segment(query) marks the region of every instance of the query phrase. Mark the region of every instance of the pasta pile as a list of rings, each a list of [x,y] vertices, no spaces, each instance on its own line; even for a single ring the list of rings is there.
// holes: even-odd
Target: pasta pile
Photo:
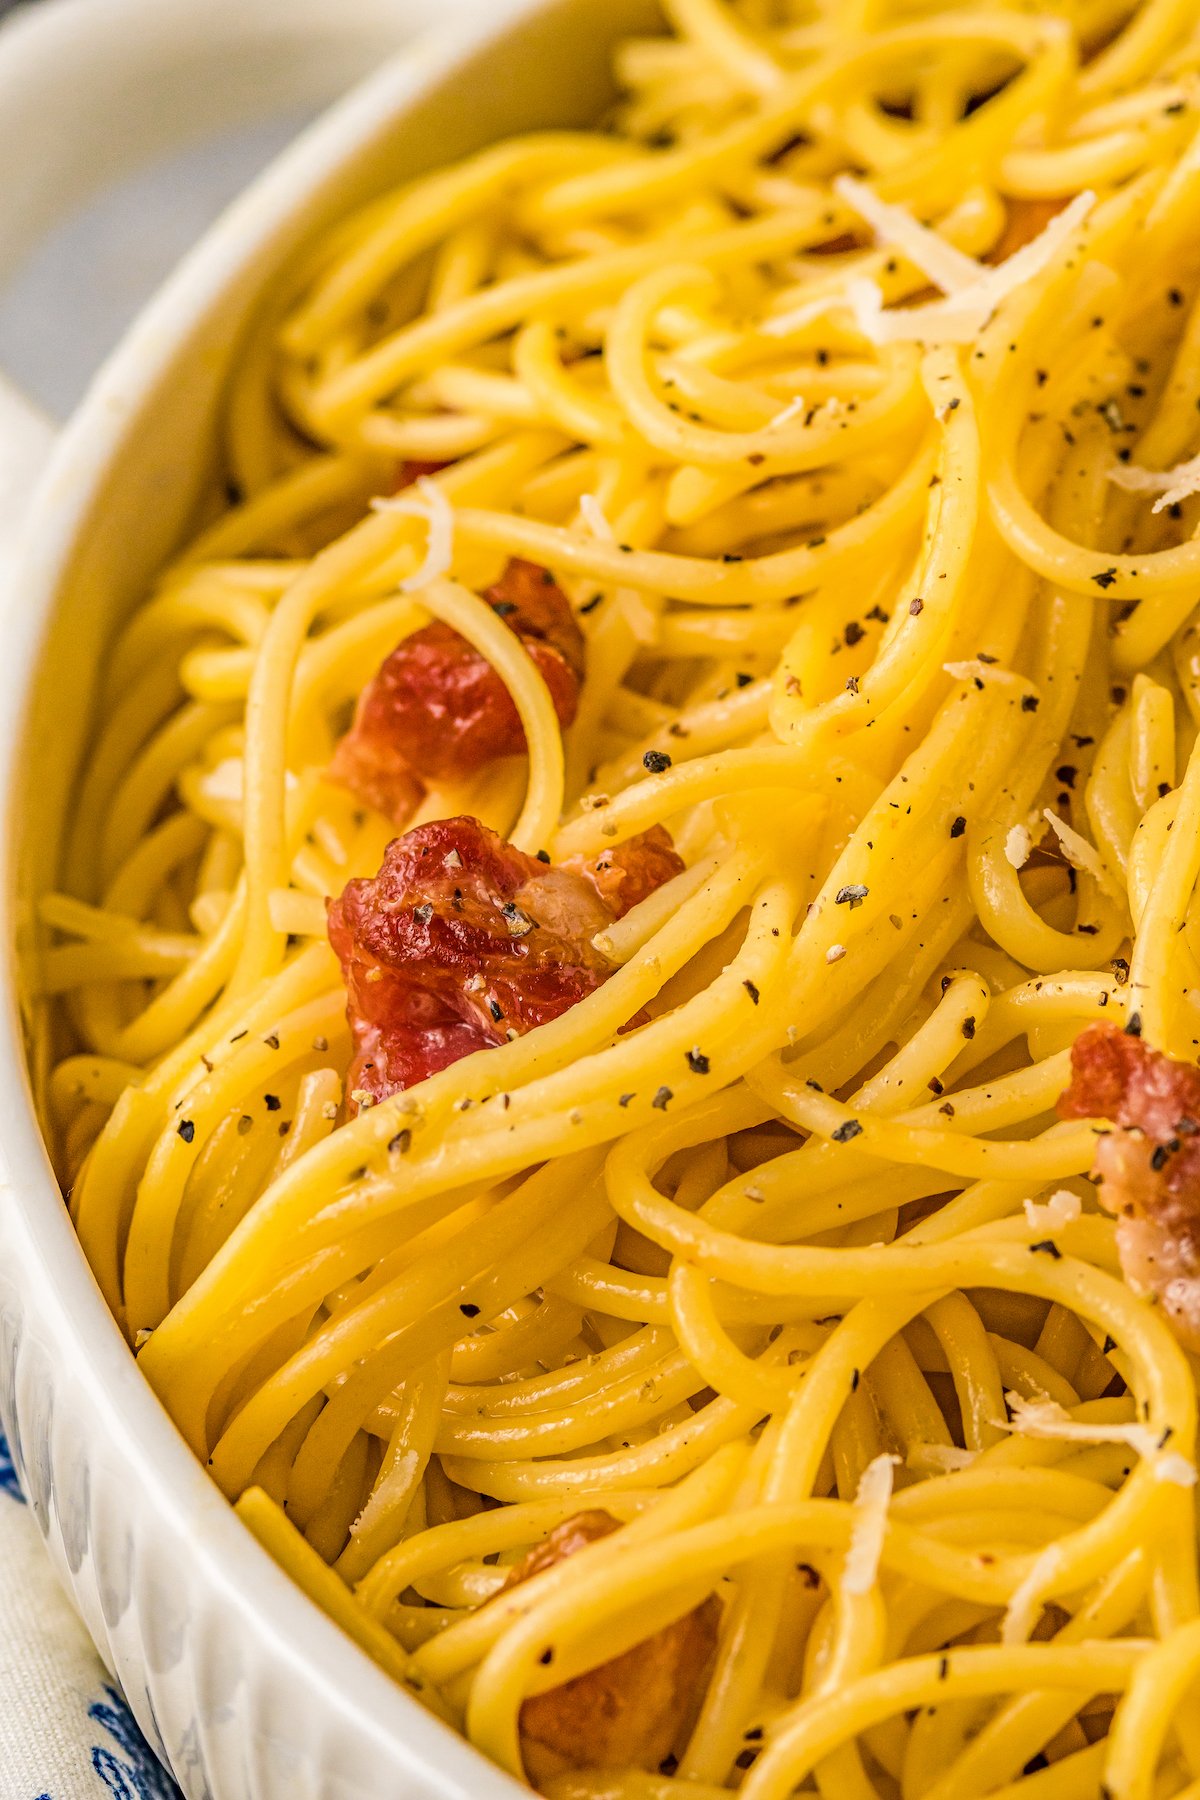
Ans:
[[[379,1661],[504,1769],[523,1775],[522,1708],[719,1598],[718,1641],[657,1767],[569,1766],[536,1777],[555,1800],[782,1800],[800,1790],[835,1800],[1147,1800],[1200,1793],[1194,1369],[1161,1313],[1122,1281],[1112,1221],[1088,1178],[1101,1121],[1055,1118],[1076,1034],[1104,1019],[1194,1062],[1200,973],[1200,230],[1200,24],[1192,0],[932,5],[905,0],[663,0],[673,34],[618,46],[619,105],[602,129],[531,134],[386,194],[332,232],[280,286],[242,353],[224,417],[224,492],[112,644],[42,955],[44,1106],[82,1245],[150,1383],[250,1528]],[[326,900],[378,869],[398,827],[325,775],[360,696],[394,646],[435,619],[491,661],[514,699],[530,751],[423,790],[412,825],[469,814],[530,855],[593,857],[663,824],[687,867],[596,938],[612,974],[560,1017],[355,1111],[344,985],[326,935]],[[551,572],[587,638],[577,717],[564,734],[527,650],[480,596],[515,557]],[[513,1567],[584,1508],[621,1525],[515,1587]]]

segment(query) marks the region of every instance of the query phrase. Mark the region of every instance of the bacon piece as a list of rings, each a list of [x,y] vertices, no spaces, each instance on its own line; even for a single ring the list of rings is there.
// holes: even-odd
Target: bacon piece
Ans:
[[[496,758],[523,753],[526,736],[507,686],[486,658],[449,626],[437,620],[406,638],[389,656],[361,696],[352,728],[339,744],[329,767],[330,778],[349,788],[401,826],[410,818],[426,780],[462,782]],[[568,727],[575,718],[584,665],[584,640],[566,597],[545,569],[515,558],[484,597],[524,644],[548,687],[560,724]]]
[[[721,1614],[720,1602],[712,1595],[691,1612],[605,1664],[524,1702],[520,1715],[522,1752],[528,1776],[539,1785],[570,1769],[640,1768],[653,1772],[670,1753],[681,1725],[700,1687],[715,1649]],[[560,1525],[512,1571],[506,1587],[518,1585],[619,1529],[618,1521],[603,1510],[584,1511]]]
[[[1057,1104],[1061,1118],[1106,1118],[1116,1128],[1097,1142],[1094,1170],[1102,1205],[1118,1218],[1117,1239],[1123,1273],[1134,1290],[1156,1294],[1183,1346],[1200,1352],[1200,1069],[1163,1054],[1118,1027],[1096,1024],[1083,1030],[1072,1049],[1072,1082]]]
[[[413,485],[422,477],[430,477],[450,465],[446,462],[425,460],[410,459],[403,462],[400,466],[393,492],[398,493]]]
[[[329,903],[329,935],[348,988],[348,1016],[357,1050],[347,1081],[347,1091],[376,1101],[425,1078],[478,1049],[501,1044],[557,1017],[601,984],[613,970],[590,940],[632,903],[683,866],[661,828],[603,855],[604,869],[554,867],[520,851],[472,818],[461,817],[417,827],[391,843],[377,877],[349,882],[341,897]]]
[[[684,870],[685,864],[674,848],[670,835],[662,826],[656,826],[593,859],[567,858],[561,867],[577,871],[593,883],[613,919],[621,918],[652,893]]]

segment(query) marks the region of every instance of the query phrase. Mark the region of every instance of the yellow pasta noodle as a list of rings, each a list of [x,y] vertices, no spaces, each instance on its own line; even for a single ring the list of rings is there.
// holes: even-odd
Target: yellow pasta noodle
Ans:
[[[383,194],[306,250],[246,339],[220,428],[220,472],[198,524],[111,644],[55,891],[38,896],[44,1120],[81,1242],[148,1381],[251,1532],[370,1656],[483,1753],[554,1800],[790,1800],[1159,1800],[1200,1793],[1195,1362],[1122,1271],[1120,1235],[1089,1178],[1102,1121],[1056,1117],[1078,1032],[1105,1020],[1194,1065],[1200,1036],[1200,537],[1200,24],[1192,0],[664,0],[665,30],[616,47],[617,98],[601,129],[533,132]],[[355,1027],[325,911],[404,831],[467,815],[542,863],[580,865],[667,830],[683,867],[580,950],[600,972],[572,1006],[380,1095],[355,1086]],[[438,641],[491,671],[526,749],[447,774],[410,758],[414,799],[400,822],[331,768],[357,704],[397,646]],[[691,1632],[709,1631],[654,1754],[585,1732],[546,1765],[533,1722]],[[571,609],[587,660],[567,725],[543,664],[490,590],[530,563]],[[599,1513],[608,1519],[562,1561],[545,1550]]]

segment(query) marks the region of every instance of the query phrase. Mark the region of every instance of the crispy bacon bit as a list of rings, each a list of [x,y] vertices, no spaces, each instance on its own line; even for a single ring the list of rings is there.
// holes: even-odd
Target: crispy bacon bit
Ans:
[[[1072,1082],[1057,1104],[1061,1118],[1106,1118],[1117,1128],[1098,1140],[1094,1168],[1101,1203],[1118,1218],[1117,1238],[1123,1273],[1134,1289],[1157,1295],[1181,1343],[1200,1352],[1200,1069],[1150,1048],[1140,1038],[1111,1025],[1091,1025],[1079,1035],[1072,1050]]]
[[[399,493],[416,483],[420,478],[433,476],[448,466],[446,462],[409,459],[403,462],[400,467],[393,491]]]
[[[580,857],[568,858],[562,866],[577,871],[593,883],[613,919],[621,918],[661,886],[682,872],[685,866],[664,827],[656,826],[591,860]]]
[[[592,937],[683,866],[660,827],[601,856],[605,869],[556,867],[526,855],[472,818],[461,817],[417,827],[391,843],[377,877],[350,882],[339,899],[329,903],[329,937],[343,968],[356,1055],[346,1082],[347,1092],[376,1102],[485,1047],[495,1046],[552,1020],[600,985],[613,969],[592,944]]]
[[[328,774],[402,826],[411,815],[427,781],[464,781],[497,757],[520,754],[526,746],[519,715],[504,682],[488,661],[451,627],[436,621],[407,637],[389,656],[361,696],[354,723],[335,751]],[[515,558],[484,597],[525,645],[548,688],[560,723],[565,727],[574,721],[584,666],[584,640],[566,597],[546,570]]]
[[[640,1768],[653,1772],[670,1753],[715,1651],[721,1613],[720,1602],[712,1595],[693,1611],[609,1662],[524,1702],[520,1716],[522,1751],[528,1776],[539,1785],[570,1769]],[[605,1511],[586,1511],[561,1524],[511,1572],[508,1588],[525,1581],[619,1529],[618,1521]]]

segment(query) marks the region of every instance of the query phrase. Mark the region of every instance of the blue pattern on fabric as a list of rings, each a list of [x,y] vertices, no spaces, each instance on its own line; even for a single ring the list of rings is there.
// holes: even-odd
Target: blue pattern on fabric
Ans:
[[[5,1436],[0,1431],[0,1492],[20,1502],[24,1503],[24,1497],[21,1491],[12,1457]],[[39,1800],[47,1800],[47,1796],[42,1796]]]
[[[181,1800],[178,1789],[145,1740],[124,1698],[114,1688],[106,1687],[107,1700],[93,1703],[88,1709],[89,1718],[101,1725],[119,1747],[121,1756],[102,1746],[92,1747],[93,1769],[115,1800]]]

